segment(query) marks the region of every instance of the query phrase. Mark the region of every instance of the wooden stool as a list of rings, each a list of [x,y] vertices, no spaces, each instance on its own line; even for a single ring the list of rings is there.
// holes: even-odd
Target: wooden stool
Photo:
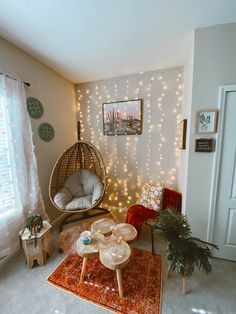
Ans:
[[[112,239],[108,241],[107,242],[101,250],[100,248],[99,254],[101,263],[106,267],[112,270],[115,270],[116,272],[118,286],[119,296],[121,298],[123,298],[123,287],[122,282],[121,269],[127,265],[130,259],[131,251],[130,246],[124,241],[122,240]]]
[[[98,245],[99,245],[99,241],[100,239],[96,237],[92,237],[92,240],[90,244],[86,245],[85,245],[78,239],[76,243],[76,251],[82,258],[83,256],[83,263],[81,272],[80,277],[80,282],[82,282],[84,277],[86,273],[86,269],[87,261],[90,257],[91,258],[98,256],[99,252]],[[102,236],[101,234],[100,236]],[[104,237],[103,238],[104,240]]]
[[[35,260],[36,260],[39,265],[39,266],[43,266],[46,259],[47,255],[51,256],[52,252],[51,245],[51,234],[50,232],[51,226],[47,221],[43,221],[43,228],[36,236],[36,240],[34,236],[31,236],[29,229],[25,229],[23,235],[21,230],[19,234],[21,238],[26,258],[27,264],[29,268],[32,268]]]

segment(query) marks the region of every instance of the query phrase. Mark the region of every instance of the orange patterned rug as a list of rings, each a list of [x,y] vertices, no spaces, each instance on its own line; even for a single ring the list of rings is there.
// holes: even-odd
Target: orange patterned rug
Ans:
[[[148,252],[137,249],[132,249],[132,256],[128,265],[122,269],[122,279],[124,294],[124,299],[119,299],[116,277],[116,272],[106,268],[100,263],[99,258],[92,258],[88,260],[87,267],[87,274],[84,278],[83,282],[79,284],[79,280],[82,264],[82,258],[76,254],[67,256],[62,262],[48,278],[47,281],[53,285],[69,292],[79,297],[116,313],[129,314],[159,314],[161,310],[162,284],[162,255],[152,255]]]

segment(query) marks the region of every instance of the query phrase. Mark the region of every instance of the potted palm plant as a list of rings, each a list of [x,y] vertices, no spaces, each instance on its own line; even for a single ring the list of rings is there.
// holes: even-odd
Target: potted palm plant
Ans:
[[[168,241],[167,258],[169,262],[169,267],[168,271],[177,271],[183,279],[183,293],[186,293],[186,279],[191,277],[195,269],[201,270],[208,274],[212,271],[212,267],[210,260],[213,256],[212,254],[214,249],[218,249],[218,247],[213,244],[192,236],[191,228],[186,216],[171,209],[166,209],[161,213],[157,219],[157,223],[154,230],[154,234],[159,238]]]

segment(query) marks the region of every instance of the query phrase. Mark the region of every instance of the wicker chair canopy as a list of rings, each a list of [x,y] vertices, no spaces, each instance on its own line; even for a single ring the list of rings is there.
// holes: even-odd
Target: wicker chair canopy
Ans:
[[[99,206],[102,201],[106,187],[106,176],[104,163],[100,153],[95,146],[87,142],[79,140],[79,141],[64,152],[57,160],[52,172],[50,180],[49,191],[49,195],[50,199],[56,208],[64,212],[72,213],[85,212],[90,210]],[[80,169],[85,169],[90,171],[99,177],[103,184],[103,190],[101,195],[97,202],[90,207],[85,209],[81,209],[79,208],[73,211],[66,210],[59,207],[55,204],[54,199],[55,195],[62,189],[64,184],[68,177]]]

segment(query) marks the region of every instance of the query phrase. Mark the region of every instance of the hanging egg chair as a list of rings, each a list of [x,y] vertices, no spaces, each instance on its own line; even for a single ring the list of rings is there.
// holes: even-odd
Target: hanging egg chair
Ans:
[[[80,124],[78,121],[77,129],[79,141],[65,151],[57,160],[51,175],[49,187],[49,196],[51,201],[56,208],[62,212],[70,214],[61,222],[60,230],[62,230],[63,225],[79,220],[109,213],[107,209],[99,207],[104,197],[106,186],[106,175],[104,162],[98,149],[93,145],[85,141],[80,140]],[[78,213],[80,214],[78,218],[71,218],[71,216]]]

